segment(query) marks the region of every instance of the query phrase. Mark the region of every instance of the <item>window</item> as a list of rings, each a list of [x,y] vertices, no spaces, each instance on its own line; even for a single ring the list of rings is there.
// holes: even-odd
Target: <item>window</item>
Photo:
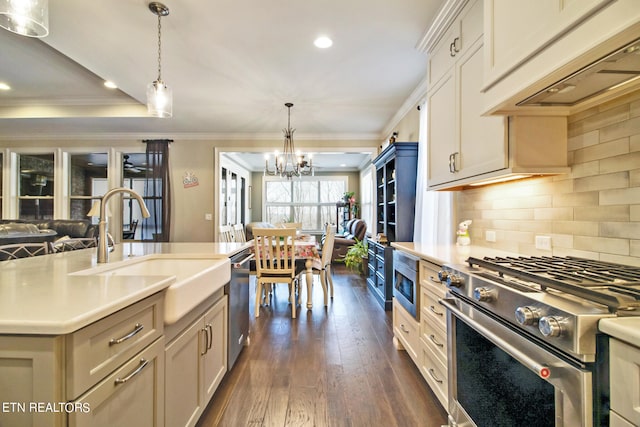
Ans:
[[[94,202],[100,201],[100,196],[107,192],[107,165],[108,153],[83,153],[81,154],[70,154],[70,160],[69,183],[70,187],[69,212],[70,219],[87,219],[87,214],[90,210]],[[93,220],[97,222],[97,217]]]
[[[19,156],[19,186],[18,209],[20,219],[53,219],[54,207],[54,153],[48,154],[23,154]]]
[[[312,231],[320,231],[325,223],[335,223],[336,217],[336,202],[342,199],[347,187],[347,176],[333,176],[317,177],[289,180],[283,180],[279,178],[265,177],[264,190],[264,212],[263,217],[265,221],[273,223],[288,222],[301,222],[303,230]]]

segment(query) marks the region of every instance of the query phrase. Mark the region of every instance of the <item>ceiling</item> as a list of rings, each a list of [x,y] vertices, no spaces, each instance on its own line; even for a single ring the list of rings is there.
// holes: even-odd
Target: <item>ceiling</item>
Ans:
[[[0,139],[49,138],[110,138],[239,139],[281,138],[288,114],[284,102],[294,102],[290,118],[297,139],[384,139],[399,119],[397,115],[426,76],[427,57],[416,48],[443,0],[329,0],[313,1],[273,0],[165,1],[171,13],[162,19],[162,78],[174,91],[173,118],[163,119],[146,117],[146,85],[157,78],[157,17],[149,11],[146,0],[121,0],[110,2],[66,0],[49,2],[50,35],[43,39],[33,39],[0,30],[0,81],[12,86],[12,91],[0,91]],[[334,45],[321,51],[312,42],[320,34],[331,36]],[[120,89],[111,90],[104,87],[104,79],[114,81]]]

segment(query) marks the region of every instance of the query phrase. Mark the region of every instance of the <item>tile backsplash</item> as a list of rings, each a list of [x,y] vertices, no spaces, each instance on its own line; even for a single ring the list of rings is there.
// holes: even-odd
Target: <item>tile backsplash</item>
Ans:
[[[457,194],[457,215],[460,220],[472,219],[471,236],[473,244],[500,249],[525,255],[560,256],[570,255],[640,266],[640,90],[624,97],[570,116],[568,122],[568,156],[571,172],[565,175],[536,178],[462,191]],[[537,249],[535,245],[536,236],[551,236],[551,251]],[[496,242],[485,241],[486,231],[495,231]]]

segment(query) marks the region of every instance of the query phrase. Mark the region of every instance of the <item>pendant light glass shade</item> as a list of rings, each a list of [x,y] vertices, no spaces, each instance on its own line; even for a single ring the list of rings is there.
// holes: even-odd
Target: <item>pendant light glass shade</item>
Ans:
[[[172,89],[168,87],[161,81],[157,80],[147,85],[147,104],[148,114],[151,116],[163,118],[168,118],[172,117]]]
[[[47,36],[49,32],[48,11],[48,0],[0,0],[0,27],[21,35],[32,37],[43,37]]]
[[[157,2],[151,2],[148,5],[150,11],[157,16],[158,22],[157,28],[158,40],[158,76],[156,80],[147,85],[147,103],[148,115],[161,118],[168,118],[172,117],[172,106],[173,100],[172,91],[163,81],[161,77],[161,61],[162,57],[161,52],[161,18],[165,16],[169,15],[169,9],[164,4]]]

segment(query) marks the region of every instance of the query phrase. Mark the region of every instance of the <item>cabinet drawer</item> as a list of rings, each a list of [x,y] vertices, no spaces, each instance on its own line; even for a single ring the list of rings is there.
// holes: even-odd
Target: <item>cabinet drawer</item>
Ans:
[[[432,318],[427,316],[422,316],[421,320],[420,331],[422,341],[433,350],[434,353],[439,357],[442,362],[446,364],[447,358],[447,341],[446,324],[443,325],[438,322],[434,322]]]
[[[420,370],[423,376],[444,408],[448,408],[448,368],[432,350],[429,346],[422,346]]]
[[[416,365],[419,365],[418,353],[419,337],[419,323],[399,304],[394,299],[393,306],[393,320],[394,334],[397,340],[399,340],[402,345]]]
[[[69,414],[69,427],[91,427],[164,426],[164,339],[161,338],[133,357],[126,363],[78,399],[74,404],[83,410],[73,412]]]
[[[610,339],[610,382],[616,386],[611,388],[611,409],[616,411],[620,415],[627,420],[636,425],[640,425],[640,348],[634,347],[616,339]]]
[[[421,310],[423,314],[421,317],[431,324],[443,330],[446,330],[446,309],[438,302],[444,296],[440,295],[436,295],[427,288],[423,286],[421,288]]]
[[[441,298],[445,297],[447,290],[446,286],[438,280],[438,272],[442,267],[432,263],[424,260],[420,260],[419,265],[419,277],[421,286],[428,288],[432,292],[437,295]]]
[[[66,365],[67,399],[72,400],[112,372],[119,366],[163,334],[163,293],[158,293],[115,313],[84,328],[66,337],[67,359]]]

